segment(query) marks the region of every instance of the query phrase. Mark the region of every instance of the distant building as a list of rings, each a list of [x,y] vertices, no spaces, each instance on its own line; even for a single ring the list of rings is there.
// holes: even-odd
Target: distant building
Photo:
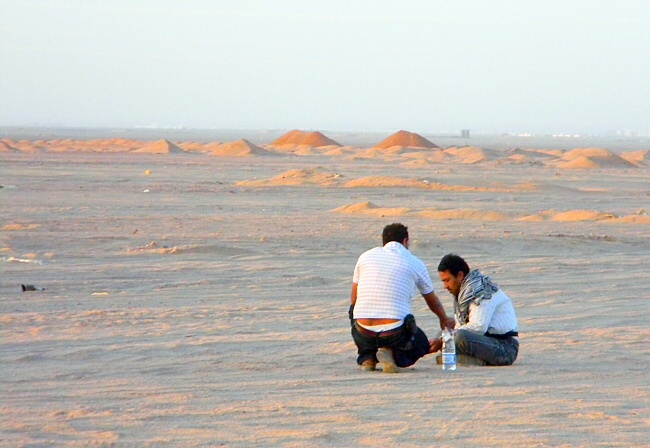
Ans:
[[[470,136],[470,130],[468,129],[465,129],[461,130],[461,137],[464,138],[469,138]]]

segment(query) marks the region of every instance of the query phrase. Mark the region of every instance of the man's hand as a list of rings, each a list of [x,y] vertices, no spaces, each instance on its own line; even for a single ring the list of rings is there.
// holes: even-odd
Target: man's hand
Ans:
[[[427,353],[432,354],[438,352],[442,347],[442,340],[441,338],[439,339],[430,339],[429,342],[429,352]]]
[[[451,329],[455,328],[456,322],[455,324],[455,319],[452,317],[445,316],[444,318],[440,319],[440,326],[443,331],[446,327]]]

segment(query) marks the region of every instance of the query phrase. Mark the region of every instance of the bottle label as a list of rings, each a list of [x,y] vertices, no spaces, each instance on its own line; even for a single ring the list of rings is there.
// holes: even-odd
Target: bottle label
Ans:
[[[443,364],[448,365],[456,364],[456,354],[454,353],[443,353],[442,356],[442,360]]]

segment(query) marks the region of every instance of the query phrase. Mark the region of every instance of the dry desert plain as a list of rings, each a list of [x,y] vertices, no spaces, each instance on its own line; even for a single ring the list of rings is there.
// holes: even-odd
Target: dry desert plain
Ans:
[[[603,148],[509,148],[470,146],[439,147],[418,135],[399,133],[373,147],[344,146],[322,134],[294,131],[270,143],[141,141],[125,139],[0,140],[0,445],[4,447],[153,446],[283,446],[616,447],[647,446],[650,435],[649,366],[650,167],[648,147],[619,152]],[[352,271],[359,254],[379,244],[382,226],[396,220],[410,226],[413,253],[426,263],[446,309],[451,312],[451,298],[437,279],[436,266],[443,254],[455,251],[491,277],[512,297],[519,319],[521,347],[519,358],[512,367],[460,367],[454,372],[442,372],[431,355],[395,375],[358,371],[347,316]],[[420,297],[413,297],[413,311],[422,329],[433,335],[439,325]],[[21,283],[45,289],[21,292]]]

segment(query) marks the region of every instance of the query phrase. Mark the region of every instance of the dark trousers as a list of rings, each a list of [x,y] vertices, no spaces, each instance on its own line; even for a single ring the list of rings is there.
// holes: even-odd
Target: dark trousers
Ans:
[[[375,335],[369,335],[365,332],[360,331],[357,326],[356,322],[353,319],[351,331],[352,337],[358,349],[358,355],[357,362],[360,366],[366,360],[371,359],[377,362],[376,352],[380,348],[391,348],[395,362],[398,367],[407,367],[413,365],[417,360],[425,355],[429,353],[429,343],[426,334],[418,327],[413,335],[402,325],[395,334],[383,337],[381,331]]]

